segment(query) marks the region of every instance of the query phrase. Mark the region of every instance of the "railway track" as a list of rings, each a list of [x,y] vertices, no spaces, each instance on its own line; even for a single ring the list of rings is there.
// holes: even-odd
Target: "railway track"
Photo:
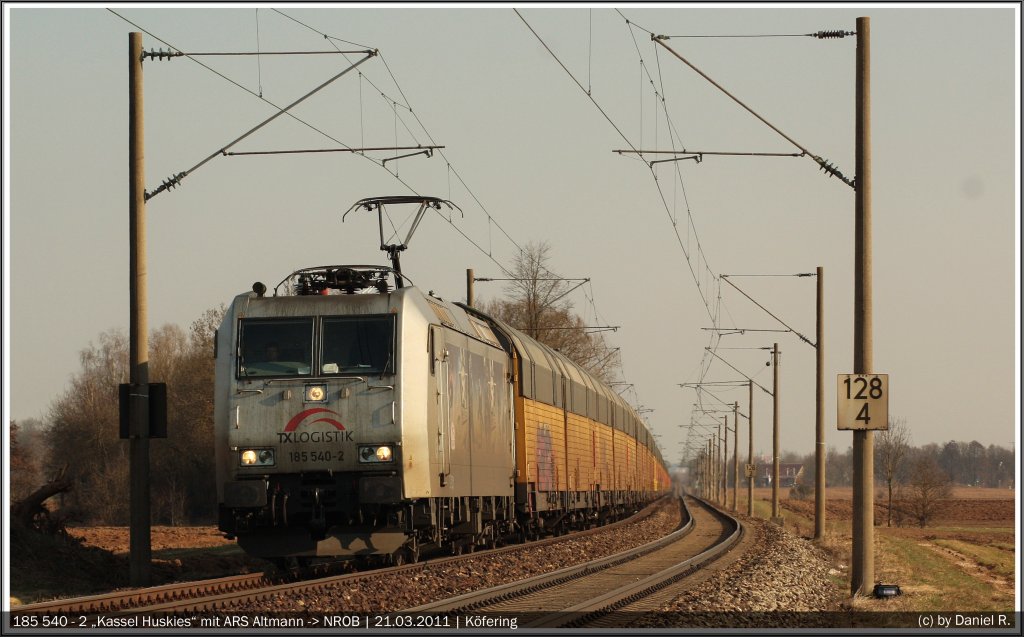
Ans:
[[[694,507],[688,507],[690,521],[675,532],[655,542],[609,557],[529,579],[409,609],[406,613],[521,618],[523,627],[543,628],[615,625],[606,619],[611,612],[631,606],[630,611],[651,608],[656,592],[685,577],[726,552],[740,540],[743,530],[737,520],[695,499],[686,498]]]
[[[480,556],[492,556],[517,551],[532,550],[573,538],[580,538],[617,529],[643,520],[655,511],[656,503],[628,518],[606,525],[567,535],[458,556],[441,558],[395,567],[295,581],[300,575],[294,571],[283,576],[259,573],[115,592],[93,596],[63,599],[12,607],[11,615],[64,615],[173,614],[228,610],[239,605],[256,603],[278,595],[317,594],[341,585],[352,585],[373,578],[397,574],[411,578],[427,567],[451,565]]]
[[[226,594],[274,585],[274,578],[267,573],[255,573],[182,583],[176,583],[127,591],[116,591],[98,595],[61,599],[12,607],[10,611],[14,614],[89,614],[118,612],[176,600],[183,600],[205,596]]]

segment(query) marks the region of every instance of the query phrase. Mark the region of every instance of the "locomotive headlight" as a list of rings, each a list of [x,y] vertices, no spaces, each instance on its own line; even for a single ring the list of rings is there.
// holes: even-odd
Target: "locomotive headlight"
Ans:
[[[326,402],[327,396],[327,387],[323,384],[313,384],[305,386],[304,397],[304,402],[309,403],[311,402],[320,403]]]
[[[359,463],[387,463],[393,461],[393,448],[389,445],[365,445],[359,447],[358,451]]]
[[[271,466],[275,464],[275,455],[273,449],[261,448],[263,449],[243,449],[240,453],[240,466]]]

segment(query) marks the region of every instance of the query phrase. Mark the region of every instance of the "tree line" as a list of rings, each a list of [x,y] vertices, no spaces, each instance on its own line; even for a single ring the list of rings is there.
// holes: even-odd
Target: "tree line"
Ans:
[[[977,441],[949,441],[943,444],[929,443],[918,447],[908,444],[893,468],[891,477],[894,484],[908,484],[923,464],[935,464],[952,484],[977,487],[1010,488],[1014,486],[1014,451],[992,444],[986,447]],[[828,486],[852,486],[853,462],[852,446],[841,452],[835,448],[828,449],[826,464],[826,478]],[[886,467],[891,460],[887,460],[885,445],[879,443],[882,436],[876,434],[874,464],[876,480],[883,483],[890,477],[886,472]],[[814,454],[783,454],[783,462],[799,462],[803,464],[806,481],[813,484],[815,468]]]
[[[38,486],[59,476],[71,486],[60,494],[57,504],[61,519],[75,523],[120,525],[128,522],[129,481],[128,442],[119,438],[119,384],[128,382],[129,341],[123,331],[109,330],[80,352],[80,368],[64,391],[53,402],[44,421],[33,419],[10,423],[12,503],[31,495]],[[213,522],[216,515],[216,492],[213,444],[214,335],[226,308],[209,309],[185,331],[177,325],[165,325],[153,331],[150,337],[150,379],[168,384],[168,438],[154,440],[150,447],[152,512],[154,523],[175,525]]]
[[[1014,488],[1014,452],[994,444],[986,447],[977,441],[949,441],[943,444],[931,443],[918,447],[912,446],[910,428],[904,418],[891,418],[888,430],[876,432],[873,462],[876,482],[883,488],[876,490],[876,498],[885,502],[887,527],[910,520],[923,527],[952,495],[953,485],[973,487]],[[851,447],[841,454],[830,448],[826,462],[826,481],[828,486],[851,486],[853,477],[853,456]],[[805,473],[796,494],[803,495],[815,481],[814,453],[799,460],[804,463]]]
[[[952,497],[952,490],[955,485],[972,487],[1015,488],[1014,451],[994,444],[986,447],[977,441],[949,441],[943,444],[931,443],[916,447],[911,444],[911,432],[905,418],[892,418],[888,430],[876,432],[874,450],[874,470],[876,482],[876,499],[882,501],[886,509],[884,523],[889,526],[910,521],[924,527],[946,501]],[[800,473],[788,494],[791,498],[802,499],[812,497],[816,476],[816,460],[814,452],[804,455],[793,452],[782,452],[780,463],[801,465]],[[833,447],[828,450],[826,458],[826,485],[830,487],[851,487],[853,483],[853,454],[852,446],[841,452]],[[689,470],[693,476],[698,474],[696,460],[690,460]],[[759,463],[758,476],[763,474],[764,460]],[[732,478],[730,472],[726,478],[730,485]]]

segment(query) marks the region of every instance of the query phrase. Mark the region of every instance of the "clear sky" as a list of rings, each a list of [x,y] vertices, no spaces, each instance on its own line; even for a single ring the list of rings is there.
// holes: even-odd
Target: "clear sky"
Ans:
[[[803,146],[854,176],[854,38],[822,40],[807,37],[685,38],[689,35],[782,35],[854,29],[857,16],[871,17],[875,371],[890,373],[891,414],[907,419],[915,445],[956,439],[1011,446],[1019,424],[1019,13],[1016,6],[693,6],[520,8],[521,15],[590,95],[580,88],[512,8],[282,7],[284,15],[269,8],[116,8],[137,27],[96,5],[44,8],[5,5],[4,316],[4,419],[42,418],[79,365],[78,353],[103,331],[128,325],[127,157],[128,32],[143,29],[145,48],[205,52],[377,49],[382,53],[294,109],[301,122],[281,117],[232,149],[242,151],[433,144],[445,146],[442,156],[405,158],[385,165],[346,153],[215,158],[148,204],[150,325],[189,322],[260,280],[272,287],[295,268],[332,263],[383,262],[372,217],[340,216],[358,198],[411,192],[451,198],[466,216],[426,218],[402,260],[412,281],[449,299],[465,299],[465,268],[495,278],[527,242],[548,241],[557,274],[592,279],[571,297],[588,324],[622,326],[606,340],[621,351],[628,398],[641,405],[669,460],[679,459],[696,395],[679,383],[740,378],[720,361],[702,367],[714,314],[720,328],[774,329],[780,326],[716,277],[721,274],[793,274],[825,267],[825,359],[827,444],[845,450],[852,435],[835,430],[835,375],[852,372],[853,190],[807,158],[717,156],[654,166],[611,152],[623,148],[794,153],[796,149],[651,40],[649,32],[673,36],[667,44]],[[210,155],[276,111],[270,104],[287,105],[348,66],[340,55],[197,58],[246,90],[185,58],[145,62],[146,185],[149,190]],[[772,379],[765,352],[750,348],[780,344],[782,448],[813,451],[814,350],[791,334],[754,331],[720,338],[718,354],[768,388]],[[737,278],[733,281],[799,332],[814,338],[814,279]],[[756,447],[769,451],[771,403],[760,390],[755,398]],[[478,298],[500,295],[500,283],[480,283]],[[720,396],[746,403],[746,389]]]

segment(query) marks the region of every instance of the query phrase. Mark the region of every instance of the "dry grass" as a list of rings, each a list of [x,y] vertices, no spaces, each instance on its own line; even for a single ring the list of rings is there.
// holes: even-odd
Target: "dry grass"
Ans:
[[[903,596],[885,600],[860,598],[849,600],[853,609],[869,611],[988,611],[1009,612],[1014,609],[1015,545],[1014,509],[1011,503],[1016,495],[1012,490],[956,487],[953,498],[944,510],[945,517],[924,528],[876,526],[875,531],[875,579],[882,582],[900,584]],[[842,590],[848,591],[852,541],[850,512],[851,488],[831,488],[826,491],[828,503],[824,539],[815,542],[832,557],[834,572],[833,579]],[[787,530],[810,540],[814,530],[813,494],[804,501],[788,501],[788,490],[780,490],[780,502]],[[769,518],[771,511],[771,488],[759,488],[754,491],[756,517]],[[885,522],[884,508],[876,505],[876,522]],[[741,503],[745,504],[746,491],[741,489]]]

